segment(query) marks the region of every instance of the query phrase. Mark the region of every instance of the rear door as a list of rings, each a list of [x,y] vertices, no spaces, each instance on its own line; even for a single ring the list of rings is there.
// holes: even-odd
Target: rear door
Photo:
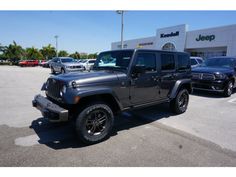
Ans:
[[[141,74],[135,78],[131,78],[131,90],[130,88],[131,102],[133,104],[141,104],[147,102],[154,101],[157,99],[158,91],[159,91],[158,84],[156,79],[157,75],[157,68],[156,53],[154,52],[137,52],[135,58],[134,65],[145,66],[145,73]]]
[[[176,81],[176,70],[175,68],[176,64],[175,60],[176,56],[175,53],[171,53],[165,52],[167,53],[160,53],[159,58],[160,56],[161,66],[161,70],[159,82],[160,86],[160,97],[163,99],[168,98],[168,96],[170,92],[174,86],[174,85]]]

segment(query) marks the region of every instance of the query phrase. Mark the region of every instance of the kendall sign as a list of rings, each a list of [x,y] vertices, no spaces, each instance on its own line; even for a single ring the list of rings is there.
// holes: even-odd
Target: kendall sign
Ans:
[[[161,35],[160,33],[160,38],[164,38],[169,37],[179,36],[179,31],[175,31],[177,32],[173,32],[166,34],[162,33]]]
[[[210,42],[214,40],[215,39],[215,35],[210,35],[202,36],[204,35],[199,35],[197,39],[196,37],[196,41],[209,41]]]

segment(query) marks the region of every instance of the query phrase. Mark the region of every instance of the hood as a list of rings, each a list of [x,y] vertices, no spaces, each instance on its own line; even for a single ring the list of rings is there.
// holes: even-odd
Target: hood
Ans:
[[[74,81],[75,81],[77,85],[91,84],[102,83],[106,82],[117,81],[118,79],[118,74],[121,74],[121,72],[114,71],[93,71],[89,72],[74,72],[70,73],[62,74],[55,76],[51,76],[54,78],[58,80],[60,80],[67,83]]]
[[[77,62],[69,62],[67,63],[62,63],[63,65],[68,66],[80,66],[82,65]]]
[[[202,66],[200,67],[192,68],[192,73],[226,73],[233,72],[233,69],[232,68],[220,67],[210,67]]]

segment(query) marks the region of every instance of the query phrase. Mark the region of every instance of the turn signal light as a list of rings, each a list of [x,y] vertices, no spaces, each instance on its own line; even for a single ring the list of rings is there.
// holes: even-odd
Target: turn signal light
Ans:
[[[79,102],[80,98],[81,97],[77,96],[74,98],[74,103],[77,104]]]

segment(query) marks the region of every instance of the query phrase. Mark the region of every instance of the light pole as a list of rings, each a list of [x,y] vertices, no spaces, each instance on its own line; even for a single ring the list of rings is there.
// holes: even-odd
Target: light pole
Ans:
[[[60,36],[56,35],[54,36],[56,40],[56,57],[58,57],[58,37]]]
[[[123,19],[124,11],[122,10],[118,10],[116,11],[118,15],[119,13],[121,16],[121,48],[122,50],[124,46],[123,43],[123,32],[124,26]]]

